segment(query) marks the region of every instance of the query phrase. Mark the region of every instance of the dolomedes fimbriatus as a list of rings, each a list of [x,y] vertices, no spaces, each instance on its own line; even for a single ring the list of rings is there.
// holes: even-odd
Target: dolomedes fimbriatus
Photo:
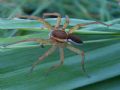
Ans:
[[[72,34],[74,31],[75,30],[79,29],[80,27],[92,24],[102,24],[106,26],[111,26],[106,24],[105,24],[101,22],[93,22],[85,24],[78,24],[69,29],[69,30],[67,33],[65,30],[69,24],[69,18],[70,17],[66,16],[66,20],[62,28],[60,27],[61,19],[61,15],[58,13],[47,13],[43,14],[44,18],[46,16],[55,16],[57,17],[57,21],[55,26],[54,27],[52,26],[42,18],[41,18],[34,16],[18,16],[21,18],[35,19],[36,20],[42,23],[43,23],[44,26],[50,30],[49,37],[50,38],[46,39],[34,38],[21,41],[18,42],[34,41],[39,43],[43,45],[47,44],[51,44],[52,46],[48,51],[39,58],[39,60],[37,60],[37,61],[33,63],[31,70],[32,72],[34,68],[38,63],[39,63],[44,60],[44,58],[51,54],[58,48],[59,48],[60,56],[60,63],[53,66],[49,69],[49,71],[57,68],[63,64],[64,62],[64,48],[66,48],[73,52],[75,52],[77,54],[82,56],[81,64],[82,68],[83,71],[86,72],[84,65],[84,61],[85,57],[84,52],[83,50],[80,50],[74,47],[73,46],[73,45],[78,44],[79,44],[83,43],[81,39],[77,36]]]

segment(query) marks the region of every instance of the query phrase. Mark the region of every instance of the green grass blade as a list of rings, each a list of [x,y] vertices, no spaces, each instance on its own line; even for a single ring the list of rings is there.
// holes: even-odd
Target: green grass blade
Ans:
[[[28,73],[30,69],[32,63],[48,49],[48,45],[44,48],[37,47],[25,48],[15,48],[3,49],[0,53],[1,57],[0,60],[1,64],[0,66],[1,80],[0,78],[1,83],[1,87],[4,89],[12,90],[16,88],[19,90],[20,89],[26,90],[41,89],[48,89],[63,90],[86,86],[86,85],[94,83],[101,81],[118,76],[120,75],[120,72],[118,68],[120,68],[120,58],[119,54],[120,50],[120,45],[119,40],[111,40],[113,41],[101,42],[85,43],[85,44],[77,48],[80,48],[85,49],[86,53],[86,67],[87,71],[91,77],[89,78],[83,73],[80,67],[80,56],[72,53],[67,50],[65,50],[65,54],[66,56],[64,65],[60,68],[55,71],[51,72],[46,78],[45,73],[45,71],[51,66],[56,63],[59,63],[59,56],[57,52],[57,51],[52,55],[47,58],[40,64],[35,68],[34,72],[30,74]],[[62,78],[57,78],[60,77]]]

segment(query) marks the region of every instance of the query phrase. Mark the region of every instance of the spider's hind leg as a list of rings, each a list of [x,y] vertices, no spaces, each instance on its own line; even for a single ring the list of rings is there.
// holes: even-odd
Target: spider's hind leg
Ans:
[[[111,24],[106,24],[102,22],[94,21],[96,22],[92,22],[83,24],[78,24],[74,26],[71,28],[70,27],[69,33],[71,33],[83,26],[85,26],[93,24],[100,24],[108,27],[113,25]]]
[[[81,64],[83,72],[88,76],[86,77],[90,77],[87,73],[85,68],[84,63],[85,58],[84,51],[82,51],[70,45],[67,45],[67,48],[71,51],[77,53],[77,54],[82,56],[82,59]]]

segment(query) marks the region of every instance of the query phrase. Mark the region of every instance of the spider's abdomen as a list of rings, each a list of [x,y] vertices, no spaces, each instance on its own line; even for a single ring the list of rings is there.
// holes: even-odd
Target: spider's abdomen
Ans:
[[[67,33],[64,31],[59,30],[55,30],[53,31],[52,31],[51,35],[56,38],[63,39],[67,39]]]
[[[76,44],[80,44],[84,42],[77,36],[72,34],[69,34],[68,37],[68,41],[73,43]]]

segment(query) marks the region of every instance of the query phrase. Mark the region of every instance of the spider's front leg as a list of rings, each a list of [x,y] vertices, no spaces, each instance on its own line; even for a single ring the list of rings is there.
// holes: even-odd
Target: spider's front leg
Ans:
[[[66,14],[66,21],[63,26],[62,31],[66,31],[65,30],[69,24],[70,21],[68,16]]]
[[[85,26],[93,24],[101,24],[108,27],[113,25],[111,24],[106,24],[102,22],[99,22],[95,21],[97,22],[92,22],[84,24],[78,24],[74,26],[71,28],[70,29],[68,33],[71,33],[83,26]]]
[[[55,30],[58,30],[59,27],[61,22],[61,15],[58,13],[45,13],[44,12],[43,17],[48,16],[57,16],[57,22],[55,26]]]
[[[77,54],[82,56],[82,60],[81,63],[82,69],[84,72],[84,74],[85,72],[87,76],[90,77],[86,72],[85,65],[84,67],[84,62],[85,58],[84,51],[82,51],[68,44],[67,47],[70,51],[77,53]]]
[[[52,28],[51,24],[50,24],[47,22],[42,18],[35,16],[21,16],[19,15],[16,17],[21,18],[25,18],[32,19],[36,20],[40,22],[47,28],[49,29],[47,30],[52,30]]]
[[[51,71],[55,69],[56,69],[62,65],[63,65],[64,61],[64,49],[61,47],[59,47],[60,59],[60,63],[52,66],[53,67],[49,67],[51,68],[45,73],[47,74]]]

